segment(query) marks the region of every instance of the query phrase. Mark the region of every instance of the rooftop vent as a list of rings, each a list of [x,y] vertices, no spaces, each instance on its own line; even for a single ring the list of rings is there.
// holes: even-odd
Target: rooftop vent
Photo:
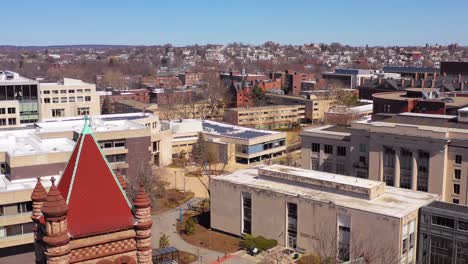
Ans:
[[[468,123],[468,107],[464,107],[466,108],[462,108],[458,110],[458,120],[459,122]]]

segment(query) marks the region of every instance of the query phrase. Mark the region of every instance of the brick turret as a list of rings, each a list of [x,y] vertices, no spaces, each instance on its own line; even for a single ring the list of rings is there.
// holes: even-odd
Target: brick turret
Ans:
[[[45,262],[44,248],[43,237],[45,233],[40,223],[40,218],[42,214],[41,210],[47,196],[47,193],[41,182],[38,176],[36,185],[33,191],[31,196],[33,211],[31,217],[33,221],[33,228],[35,247],[35,260],[37,264],[41,264]]]
[[[68,234],[67,221],[67,217],[68,207],[62,195],[55,185],[55,179],[51,178],[52,185],[46,198],[42,208],[42,212],[44,216],[44,220],[46,228],[46,233],[43,239],[46,246],[46,254],[47,264],[68,264],[70,257],[70,245],[69,247],[70,238]]]
[[[135,224],[137,247],[137,259],[139,264],[147,264],[152,263],[151,231],[152,224],[153,222],[151,216],[151,201],[148,196],[144,189],[143,185],[141,185],[139,190],[134,201],[136,224]]]

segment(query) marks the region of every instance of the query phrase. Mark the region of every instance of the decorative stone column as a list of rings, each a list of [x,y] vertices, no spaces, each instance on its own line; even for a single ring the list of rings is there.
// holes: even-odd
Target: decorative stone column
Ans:
[[[67,215],[68,207],[62,195],[55,185],[55,179],[51,178],[52,185],[47,196],[42,209],[45,218],[46,234],[43,239],[46,246],[46,254],[47,264],[68,264],[70,259],[70,245],[69,247],[70,238],[68,234],[67,221]]]
[[[399,155],[399,151],[398,149],[394,151],[394,186],[398,188],[400,188],[400,164]]]
[[[135,225],[137,248],[137,264],[148,264],[152,263],[151,229],[153,221],[151,215],[151,201],[145,191],[143,185],[140,185],[139,193],[138,192],[134,201],[136,223]]]
[[[417,190],[418,171],[417,154],[418,153],[417,151],[413,151],[412,154],[412,182],[411,186],[412,190]]]
[[[45,263],[45,257],[44,253],[45,249],[43,241],[44,231],[42,226],[40,223],[39,219],[42,215],[41,210],[46,199],[47,193],[41,182],[38,176],[36,185],[33,191],[31,196],[32,204],[33,209],[31,218],[33,221],[34,245],[35,249],[35,261],[37,264],[41,264]]]

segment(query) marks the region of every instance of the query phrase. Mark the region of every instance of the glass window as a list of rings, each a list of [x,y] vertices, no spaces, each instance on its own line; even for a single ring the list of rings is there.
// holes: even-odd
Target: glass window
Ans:
[[[89,112],[90,108],[88,107],[81,107],[77,109],[77,115],[80,116],[85,115],[89,115]]]
[[[68,100],[69,98],[69,102],[75,102],[75,97],[69,97]]]
[[[331,145],[325,145],[324,148],[324,153],[327,154],[333,154],[333,146]]]
[[[67,101],[67,97],[61,97],[60,102],[62,103],[66,103]]]
[[[4,108],[0,108],[0,114],[6,114],[6,109]]]
[[[51,110],[52,112],[52,116],[55,117],[64,117],[65,115],[65,109],[53,109]]]
[[[318,143],[312,143],[312,152],[320,152],[320,144]]]
[[[365,153],[367,152],[367,144],[359,144],[359,151]]]
[[[71,89],[67,91],[69,92],[67,93],[75,93],[75,90]]]
[[[454,184],[453,187],[453,192],[456,194],[460,194],[460,184]]]
[[[60,93],[63,94],[67,93],[67,90],[60,90]]]
[[[456,155],[455,158],[455,163],[457,164],[461,164],[462,162],[462,156],[460,155]]]
[[[7,123],[5,118],[0,118],[0,126],[6,126]]]
[[[77,102],[83,102],[83,97],[81,96],[79,97],[77,97]]]
[[[8,114],[15,114],[16,112],[16,108],[12,107],[9,107],[8,110]]]
[[[338,146],[337,149],[337,155],[340,156],[346,156],[346,147],[340,146]]]
[[[49,90],[45,90],[44,89],[43,94],[50,94],[50,91]]]
[[[44,98],[44,103],[50,103],[51,102],[50,98]]]
[[[52,92],[51,90],[52,94],[58,94],[60,92],[57,90],[52,90]]]
[[[17,122],[16,118],[8,118],[8,124],[11,125],[16,125],[17,123]]]
[[[83,91],[84,90],[80,89],[75,90],[78,92],[76,93],[83,93]]]
[[[86,89],[83,91],[87,92],[91,92],[91,89]]]
[[[432,224],[435,225],[442,226],[454,229],[454,219],[438,216],[432,216]]]
[[[85,96],[85,101],[91,101],[91,96]]]
[[[455,169],[454,172],[454,178],[458,180],[461,179],[461,170],[459,169]]]
[[[52,102],[55,103],[59,103],[59,98],[58,97],[54,97],[53,99],[52,97]]]

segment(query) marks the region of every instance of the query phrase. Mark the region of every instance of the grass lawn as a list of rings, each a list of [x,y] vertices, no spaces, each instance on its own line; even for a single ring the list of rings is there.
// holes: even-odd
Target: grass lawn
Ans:
[[[182,222],[177,222],[177,230],[183,239],[187,242],[193,245],[213,250],[220,252],[228,253],[232,253],[237,251],[240,249],[239,244],[241,240],[240,238],[215,231],[209,231],[210,222],[209,224],[210,219],[209,212],[202,213],[193,211],[191,211],[184,214],[184,218]],[[191,216],[196,222],[196,226],[194,234],[189,235],[185,234],[184,230],[184,226],[185,222]]]

